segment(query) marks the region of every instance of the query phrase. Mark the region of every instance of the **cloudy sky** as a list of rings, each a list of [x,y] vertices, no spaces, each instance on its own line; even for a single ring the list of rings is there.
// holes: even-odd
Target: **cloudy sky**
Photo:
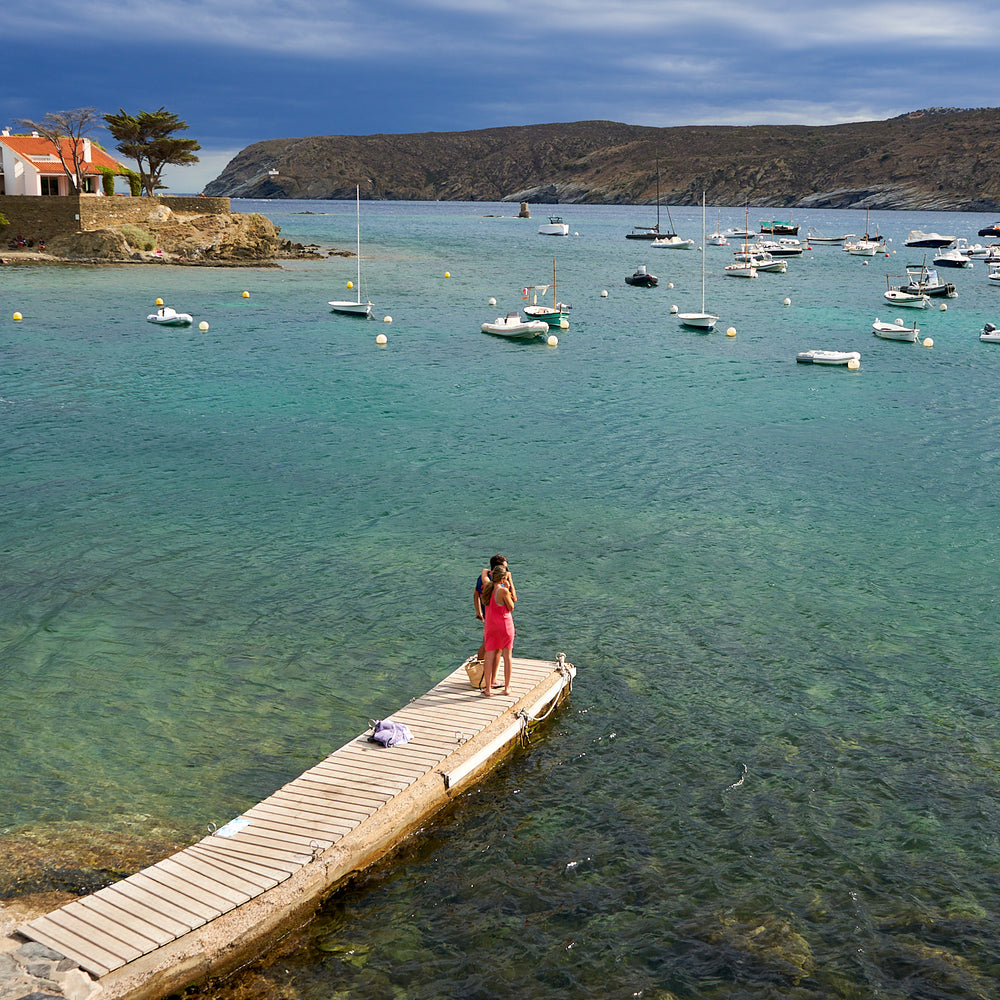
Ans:
[[[9,4],[0,16],[7,55],[0,97],[0,126],[89,105],[106,112],[166,109],[176,112],[202,146],[201,163],[164,175],[173,193],[198,192],[240,149],[258,140],[293,136],[471,130],[496,126],[600,119],[647,125],[792,123],[821,124],[889,118],[919,108],[1000,106],[1000,88],[991,82],[1000,49],[1000,5],[994,0],[839,0],[835,3],[808,0],[532,0],[156,0],[48,0],[34,4]],[[113,154],[113,139],[95,132]]]

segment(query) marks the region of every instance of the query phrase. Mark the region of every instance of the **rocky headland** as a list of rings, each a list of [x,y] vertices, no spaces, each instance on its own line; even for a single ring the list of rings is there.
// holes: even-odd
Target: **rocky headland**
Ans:
[[[794,125],[645,127],[605,121],[506,127],[464,132],[270,139],[246,147],[206,189],[206,194],[248,198],[353,199],[359,181],[363,198],[385,200],[448,200],[546,203],[653,204],[658,193],[663,204],[699,205],[704,191],[709,204],[781,207],[965,211],[1000,211],[1000,109],[932,109],[915,111],[889,120],[821,126]]]

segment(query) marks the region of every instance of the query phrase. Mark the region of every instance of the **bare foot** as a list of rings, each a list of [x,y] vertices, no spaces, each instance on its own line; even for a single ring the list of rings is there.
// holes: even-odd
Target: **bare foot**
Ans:
[[[503,691],[504,696],[510,696],[511,693],[509,688],[505,687]]]
[[[492,692],[488,689],[483,689],[482,693],[484,697],[492,697]]]

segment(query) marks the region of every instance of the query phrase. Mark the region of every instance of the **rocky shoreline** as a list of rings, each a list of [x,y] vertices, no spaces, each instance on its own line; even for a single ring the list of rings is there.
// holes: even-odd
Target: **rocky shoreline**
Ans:
[[[165,205],[158,205],[140,225],[126,223],[53,236],[38,247],[18,247],[0,251],[2,265],[35,264],[164,264],[211,267],[277,267],[280,260],[319,260],[348,253],[334,248],[323,253],[319,246],[294,243],[280,237],[280,228],[260,214],[200,214],[176,212]]]

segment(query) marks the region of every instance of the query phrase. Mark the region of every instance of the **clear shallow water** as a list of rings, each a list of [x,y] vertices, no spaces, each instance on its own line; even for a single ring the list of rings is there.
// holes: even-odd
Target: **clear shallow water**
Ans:
[[[571,703],[531,751],[466,797],[398,862],[331,903],[289,954],[241,984],[266,996],[435,996],[962,997],[995,995],[1000,979],[996,579],[997,347],[978,342],[977,331],[1000,313],[983,266],[940,273],[960,289],[946,312],[883,309],[885,276],[921,259],[901,244],[915,226],[973,237],[985,216],[878,213],[895,254],[865,262],[824,245],[751,283],[722,277],[729,248],[707,248],[708,306],[722,317],[712,336],[681,330],[668,307],[700,307],[700,256],[623,240],[651,208],[560,207],[576,236],[543,238],[508,205],[374,203],[362,205],[366,292],[392,325],[332,316],[325,307],[356,274],[352,259],[296,263],[279,270],[7,268],[0,274],[1,652],[5,840],[90,830],[95,843],[124,829],[194,841],[453,669],[478,641],[470,594],[476,570],[497,549],[509,555],[519,590],[517,650],[527,656],[565,652],[581,671]],[[550,276],[553,256],[573,321],[555,349],[483,337],[478,324],[521,304],[520,288]],[[353,203],[252,203],[296,241],[353,246]],[[208,332],[158,330],[143,321],[157,296],[211,324]],[[795,365],[794,353],[812,346],[861,350],[860,372]],[[934,348],[878,341],[871,321],[914,316]],[[810,212],[795,220],[831,233],[864,229],[861,213]],[[657,290],[628,289],[622,279],[642,262],[662,278]],[[700,211],[670,209],[681,235],[699,235]],[[742,209],[729,209],[721,225],[742,224]]]

